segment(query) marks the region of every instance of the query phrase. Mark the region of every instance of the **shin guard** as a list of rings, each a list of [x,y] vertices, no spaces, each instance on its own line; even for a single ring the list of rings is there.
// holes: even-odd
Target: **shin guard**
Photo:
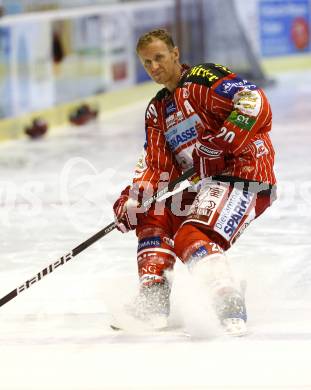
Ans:
[[[139,233],[138,240],[138,248],[137,253],[138,269],[141,285],[148,286],[157,283],[163,283],[165,280],[165,272],[173,269],[175,262],[175,255],[172,240],[167,236],[162,228],[152,227],[146,227]]]
[[[175,249],[176,253],[189,268],[200,284],[206,286],[213,303],[217,315],[222,323],[229,318],[237,318],[246,321],[246,312],[244,300],[234,279],[231,270],[224,252],[220,246],[214,242],[205,234],[192,225],[184,225],[179,230],[175,238]]]

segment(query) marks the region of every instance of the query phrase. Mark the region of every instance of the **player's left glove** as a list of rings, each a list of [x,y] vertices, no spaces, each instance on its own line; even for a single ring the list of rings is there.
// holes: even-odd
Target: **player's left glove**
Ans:
[[[197,173],[201,179],[221,173],[224,170],[225,166],[224,151],[223,147],[213,141],[215,136],[209,135],[203,137],[199,136],[196,142],[194,150],[192,155],[194,167]]]
[[[123,233],[125,233],[136,228],[136,225],[134,219],[136,220],[136,215],[135,211],[137,207],[137,202],[130,198],[130,186],[127,186],[121,193],[119,197],[116,201],[113,206],[114,215],[115,217],[115,221],[117,229]],[[134,210],[130,209],[134,208]]]

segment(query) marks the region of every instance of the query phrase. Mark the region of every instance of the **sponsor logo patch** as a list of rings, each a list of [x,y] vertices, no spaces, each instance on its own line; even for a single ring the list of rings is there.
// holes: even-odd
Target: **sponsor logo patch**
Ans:
[[[138,178],[142,176],[144,171],[146,170],[147,166],[145,159],[146,155],[146,152],[144,148],[137,162],[135,169],[135,178]]]
[[[225,238],[229,241],[236,231],[239,225],[246,213],[250,204],[251,204],[254,194],[247,191],[242,191],[234,188],[224,208],[220,214],[216,222],[214,229]]]
[[[200,66],[196,66],[191,69],[188,74],[187,77],[188,78],[192,76],[198,76],[206,79],[211,82],[211,81],[215,81],[219,79],[219,77],[212,72],[211,69],[205,69],[201,64]]]
[[[160,236],[156,236],[152,237],[147,237],[139,241],[138,246],[138,252],[142,250],[143,249],[154,247],[159,247],[161,244],[161,240]]]
[[[177,123],[177,119],[175,115],[173,114],[169,116],[166,119],[166,127],[169,128],[176,124]]]
[[[204,246],[199,247],[193,254],[192,257],[197,257],[201,258],[206,256],[208,255],[208,251],[206,247]]]
[[[173,239],[172,239],[168,237],[164,236],[163,239],[164,242],[171,247],[174,248],[174,243]]]
[[[241,90],[245,88],[249,89],[250,90],[256,90],[257,86],[256,85],[249,82],[238,77],[233,79],[224,81],[221,83],[219,85],[215,90],[216,93],[221,96],[226,98],[233,99],[234,95]]]
[[[206,156],[213,157],[219,157],[222,152],[219,150],[217,150],[213,149],[201,144],[199,147],[199,150],[205,154]]]
[[[207,256],[209,254],[207,249],[206,246],[200,246],[191,256],[191,257],[188,263],[188,267],[191,268],[199,261],[203,258]]]
[[[215,213],[227,191],[226,187],[222,187],[217,185],[212,185],[208,184],[208,188],[206,190],[203,186],[202,193],[198,196],[197,196],[192,205],[190,209],[190,214],[197,216],[204,216],[207,223],[212,219]]]
[[[196,131],[194,127],[190,127],[190,128],[179,133],[172,137],[169,143],[170,148],[173,150],[177,149],[180,145],[196,137]]]
[[[175,111],[176,113],[176,106],[174,101],[170,101],[166,106],[166,116],[168,116],[174,113]]]
[[[227,121],[239,127],[244,130],[250,131],[254,125],[256,121],[255,119],[243,114],[239,113],[240,112],[233,110],[230,115],[227,119]]]
[[[161,282],[163,281],[163,277],[159,276],[155,274],[144,274],[140,279],[140,283],[145,286],[151,284],[155,283],[156,282]]]
[[[240,113],[253,117],[259,116],[258,115],[260,111],[262,100],[260,95],[258,91],[244,90],[242,90],[235,95],[233,101],[234,99],[234,106]]]
[[[194,121],[193,116],[183,121],[172,127],[165,133],[165,137],[168,143],[171,150],[175,151],[181,146],[189,142],[194,141],[197,137],[197,133]]]
[[[139,157],[139,158],[136,165],[136,169],[137,171],[141,171],[145,170],[147,166],[145,160],[146,154],[145,150],[143,150],[140,156]]]
[[[214,186],[216,187],[211,186],[209,189],[208,193],[209,195],[210,196],[218,199],[222,197],[223,193],[225,192],[224,188],[218,187]]]
[[[184,120],[184,117],[181,111],[176,112],[170,115],[165,119],[166,123],[166,126],[168,129],[175,125],[176,125]]]
[[[263,140],[259,139],[254,141],[254,145],[255,145],[257,150],[256,157],[258,158],[264,155],[268,154],[268,150]]]

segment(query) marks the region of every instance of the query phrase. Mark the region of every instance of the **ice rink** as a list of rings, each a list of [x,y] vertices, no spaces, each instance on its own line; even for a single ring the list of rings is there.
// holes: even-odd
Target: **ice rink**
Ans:
[[[276,172],[279,182],[279,199],[262,217],[253,223],[228,253],[237,277],[247,280],[247,300],[250,333],[242,338],[229,338],[221,335],[215,325],[213,317],[205,307],[203,298],[182,264],[176,265],[172,295],[172,324],[182,325],[189,335],[178,332],[140,335],[114,332],[109,328],[110,315],[135,294],[137,285],[136,268],[136,239],[133,233],[125,235],[114,231],[7,304],[0,308],[0,390],[51,390],[156,389],[236,389],[250,390],[257,389],[311,389],[311,226],[311,72],[301,72],[276,76],[276,85],[266,90],[272,105],[274,116],[273,139],[277,153]],[[144,111],[147,99],[106,115],[103,120],[80,128],[76,127],[38,141],[22,140],[0,144],[0,170],[1,192],[0,204],[1,232],[0,292],[2,297],[108,224],[113,221],[112,205],[117,196],[130,179],[139,153],[144,143]]]

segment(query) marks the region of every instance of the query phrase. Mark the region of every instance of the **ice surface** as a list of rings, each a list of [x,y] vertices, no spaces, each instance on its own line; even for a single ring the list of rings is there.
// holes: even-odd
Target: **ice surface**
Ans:
[[[246,338],[231,339],[221,336],[202,296],[182,265],[177,263],[174,278],[172,323],[183,322],[191,337],[174,334],[144,335],[116,333],[109,329],[110,313],[117,310],[136,290],[136,240],[133,233],[122,235],[116,230],[0,309],[0,388],[25,390],[174,389],[311,389],[310,357],[311,343],[311,230],[310,226],[311,206],[311,118],[311,72],[280,75],[274,88],[267,90],[274,111],[274,126],[272,136],[277,152],[276,172],[279,180],[279,199],[265,215],[253,223],[228,253],[237,276],[247,280],[247,299],[250,333]],[[0,205],[1,231],[0,296],[3,296],[113,220],[111,206],[117,195],[129,179],[144,140],[144,101],[105,117],[103,121],[80,128],[70,128],[63,134],[32,142],[25,140],[0,145]]]

